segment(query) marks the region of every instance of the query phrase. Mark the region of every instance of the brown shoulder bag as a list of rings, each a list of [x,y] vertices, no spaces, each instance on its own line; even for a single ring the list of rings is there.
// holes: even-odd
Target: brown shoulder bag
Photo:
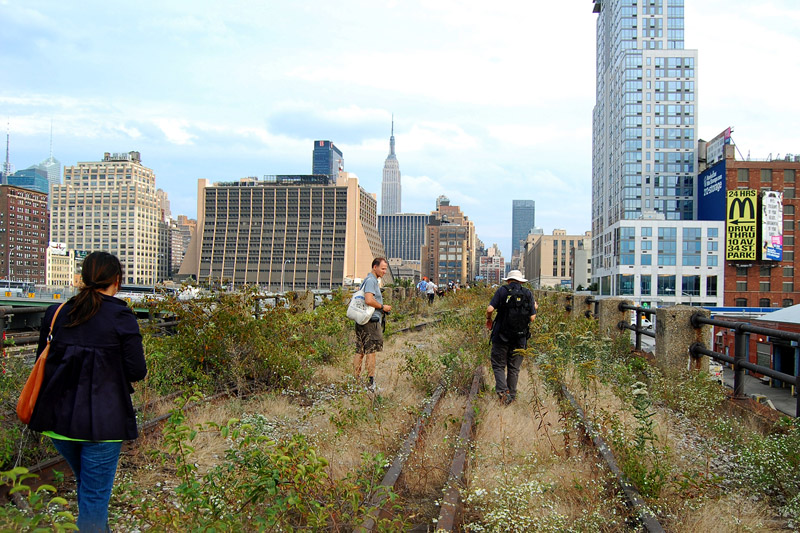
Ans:
[[[59,313],[64,306],[66,302],[58,307],[52,319],[47,339],[47,344],[37,359],[31,372],[21,392],[16,409],[18,418],[25,424],[29,423],[38,397],[43,380],[46,361],[52,338],[52,334],[56,319]]]

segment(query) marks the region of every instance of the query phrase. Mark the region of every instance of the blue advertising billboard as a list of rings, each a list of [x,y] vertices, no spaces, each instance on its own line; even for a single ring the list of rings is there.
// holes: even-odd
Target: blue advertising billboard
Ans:
[[[698,179],[698,209],[697,216],[698,220],[709,220],[722,221],[726,219],[726,177],[725,177],[726,165],[724,159],[699,174]]]

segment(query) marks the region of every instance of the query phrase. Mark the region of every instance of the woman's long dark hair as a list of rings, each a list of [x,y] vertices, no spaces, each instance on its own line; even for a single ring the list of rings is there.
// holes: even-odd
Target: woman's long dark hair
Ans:
[[[75,326],[87,321],[99,311],[102,303],[102,296],[99,291],[115,284],[121,284],[123,276],[122,266],[118,258],[106,252],[93,252],[84,259],[82,267],[82,277],[83,285],[78,294],[71,299],[72,307],[68,314],[71,319],[67,327]]]

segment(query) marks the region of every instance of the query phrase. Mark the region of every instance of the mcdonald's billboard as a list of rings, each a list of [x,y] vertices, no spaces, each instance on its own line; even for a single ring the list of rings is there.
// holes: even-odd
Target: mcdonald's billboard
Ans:
[[[757,242],[757,204],[758,198],[757,191],[752,189],[727,190],[726,246],[726,260],[733,261],[756,261],[758,247]]]
[[[761,204],[761,260],[782,261],[782,247],[783,241],[782,237],[783,225],[783,193],[776,191],[766,191],[762,193]]]

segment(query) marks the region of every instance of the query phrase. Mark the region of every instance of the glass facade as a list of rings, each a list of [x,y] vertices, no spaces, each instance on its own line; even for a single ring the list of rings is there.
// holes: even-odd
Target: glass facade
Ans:
[[[512,254],[519,251],[521,247],[520,242],[525,240],[530,231],[535,227],[535,201],[531,200],[512,200]]]
[[[696,73],[697,51],[684,49],[684,0],[650,0],[646,2],[608,0],[601,3],[597,21],[597,43],[596,104],[593,114],[593,165],[592,198],[593,272],[602,277],[603,269],[629,264],[626,259],[615,260],[613,227],[623,220],[640,220],[647,217],[665,220],[692,220],[695,215],[694,196],[696,164]],[[674,264],[664,257],[659,264]]]

